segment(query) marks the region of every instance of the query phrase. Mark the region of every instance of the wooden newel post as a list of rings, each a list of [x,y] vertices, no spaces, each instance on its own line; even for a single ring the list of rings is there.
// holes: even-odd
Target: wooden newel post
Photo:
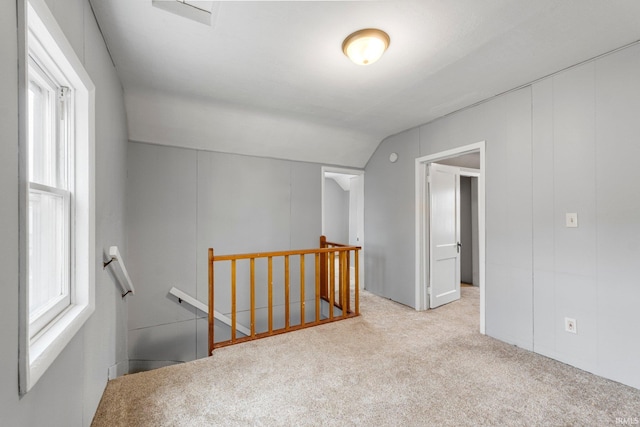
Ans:
[[[211,356],[214,348],[214,250],[209,247],[208,254],[208,301],[209,312],[208,315],[208,355]]]
[[[358,246],[355,250],[355,284],[354,282],[355,288],[355,315],[358,316],[359,314],[359,289],[360,285],[359,283],[360,279],[359,274],[359,252],[360,248]]]
[[[345,311],[349,313],[351,312],[351,303],[350,299],[351,291],[350,293],[351,285],[351,271],[350,267],[351,263],[351,257],[352,251],[350,250],[345,253],[346,272],[345,281],[346,290],[345,295]],[[353,251],[354,255],[357,251]]]
[[[321,253],[320,256],[320,297],[324,299],[328,299],[328,291],[327,287],[328,283],[327,278],[327,253]],[[320,248],[326,248],[327,246],[326,242],[326,238],[323,234],[320,237]]]

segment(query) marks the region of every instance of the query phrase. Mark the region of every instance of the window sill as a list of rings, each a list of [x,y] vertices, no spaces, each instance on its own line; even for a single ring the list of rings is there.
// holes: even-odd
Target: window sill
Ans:
[[[94,311],[94,307],[87,305],[74,305],[67,310],[40,334],[32,342],[29,347],[29,366],[26,386],[27,391],[35,384],[71,340],[78,332]]]

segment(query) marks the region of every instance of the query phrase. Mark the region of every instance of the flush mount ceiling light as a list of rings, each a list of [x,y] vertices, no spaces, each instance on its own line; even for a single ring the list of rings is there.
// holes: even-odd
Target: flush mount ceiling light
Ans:
[[[387,33],[381,30],[369,28],[357,31],[349,35],[343,42],[342,47],[344,54],[348,57],[355,63],[359,65],[368,65],[373,63],[379,59],[388,47],[390,43],[390,39]]]

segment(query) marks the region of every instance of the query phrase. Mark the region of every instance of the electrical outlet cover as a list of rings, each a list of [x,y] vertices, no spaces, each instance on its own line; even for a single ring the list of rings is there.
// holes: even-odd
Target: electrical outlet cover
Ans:
[[[566,227],[569,228],[577,228],[578,226],[578,220],[577,213],[566,213]]]
[[[572,333],[577,334],[577,323],[575,319],[569,318],[565,318],[565,331]]]

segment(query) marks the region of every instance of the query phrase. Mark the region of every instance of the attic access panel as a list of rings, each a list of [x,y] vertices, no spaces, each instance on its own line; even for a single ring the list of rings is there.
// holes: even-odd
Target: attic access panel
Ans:
[[[152,0],[152,5],[156,7],[177,15],[206,25],[213,26],[219,5],[219,2],[212,1],[192,0]]]

